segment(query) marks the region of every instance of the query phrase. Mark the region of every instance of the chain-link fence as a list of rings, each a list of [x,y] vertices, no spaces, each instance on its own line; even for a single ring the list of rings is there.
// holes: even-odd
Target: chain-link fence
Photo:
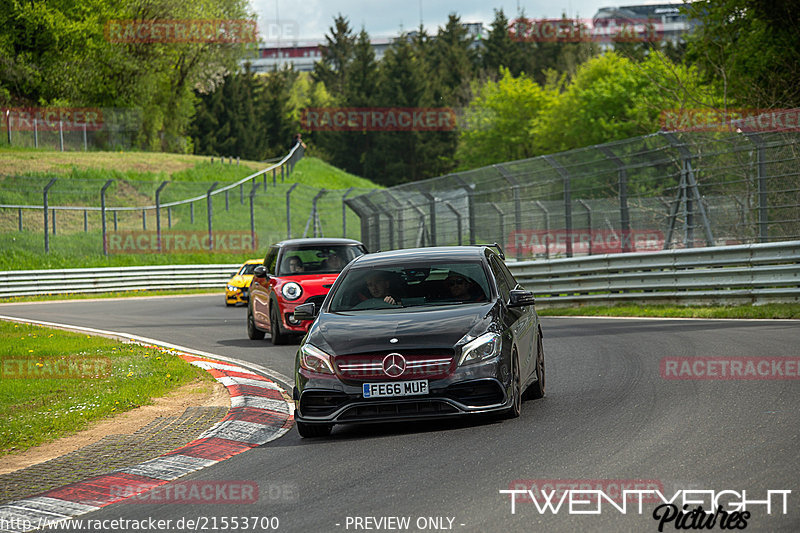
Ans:
[[[366,193],[369,189],[326,190],[292,182],[292,171],[305,152],[300,144],[290,154],[263,170],[232,183],[197,181],[176,181],[162,182],[150,180],[73,178],[65,179],[36,176],[0,176],[0,233],[20,235],[20,242],[38,235],[45,252],[59,247],[78,248],[82,254],[147,253],[191,251],[202,252],[197,246],[216,252],[260,252],[270,243],[292,237],[360,237],[359,218],[343,203],[346,198]],[[217,248],[215,243],[224,239],[230,244],[235,237],[236,248]],[[181,250],[174,247],[179,242],[189,244],[192,239],[197,241],[192,249]],[[51,239],[52,235],[75,237],[67,240]]]
[[[360,217],[362,240],[371,250],[426,246],[501,242],[510,258],[522,259],[778,241],[800,239],[800,133],[793,131],[732,131],[664,132],[535,158],[504,163],[370,192],[346,201]]]

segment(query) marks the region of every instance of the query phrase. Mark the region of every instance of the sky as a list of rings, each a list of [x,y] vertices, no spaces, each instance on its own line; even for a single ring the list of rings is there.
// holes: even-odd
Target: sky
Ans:
[[[482,22],[487,29],[494,18],[494,9],[502,8],[508,19],[514,17],[520,7],[529,18],[558,18],[564,13],[571,17],[590,18],[602,7],[656,3],[669,3],[670,0],[655,1],[651,0],[480,0],[312,0],[250,0],[251,6],[258,15],[260,32],[265,40],[273,43],[279,36],[281,41],[322,42],[336,15],[340,13],[347,17],[355,34],[364,26],[371,38],[392,37],[403,31],[415,30],[422,21],[429,33],[435,33],[437,28],[445,24],[450,13],[454,12],[460,15],[462,22]]]

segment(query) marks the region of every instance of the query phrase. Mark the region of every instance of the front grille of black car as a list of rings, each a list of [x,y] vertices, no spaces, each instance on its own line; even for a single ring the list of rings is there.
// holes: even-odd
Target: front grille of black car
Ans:
[[[356,420],[368,418],[415,416],[435,415],[446,414],[455,414],[459,412],[458,409],[446,402],[438,400],[420,400],[408,402],[361,405],[353,406],[345,410],[343,414],[339,416],[338,420]]]
[[[347,401],[347,397],[344,393],[340,393],[327,391],[308,391],[303,394],[301,399],[300,406],[302,415],[307,416],[324,416],[330,414]]]
[[[464,383],[461,383],[449,386],[443,395],[465,405],[475,407],[479,407],[499,404],[503,402],[505,395],[499,383],[493,380],[481,380]]]
[[[440,379],[447,376],[453,371],[454,359],[452,350],[410,350],[401,352],[406,361],[406,370],[398,376],[387,376],[383,370],[383,360],[390,352],[355,355],[342,355],[334,357],[334,363],[341,377],[346,379],[363,381],[397,379]]]

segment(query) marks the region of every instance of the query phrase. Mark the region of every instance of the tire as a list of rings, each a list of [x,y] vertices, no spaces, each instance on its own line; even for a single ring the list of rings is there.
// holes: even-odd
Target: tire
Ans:
[[[545,358],[543,349],[541,331],[539,331],[537,347],[537,356],[536,365],[537,381],[529,386],[526,392],[526,397],[530,399],[540,399],[544,397],[546,392],[545,389],[546,382],[545,375]]]
[[[248,305],[247,318],[247,334],[249,339],[254,340],[262,340],[265,336],[265,332],[258,329],[254,323],[254,319],[249,306]]]
[[[273,304],[271,307],[270,317],[271,340],[273,345],[281,345],[286,344],[288,335],[281,332],[280,326],[280,322],[277,309],[277,304]]]
[[[329,436],[332,430],[332,424],[308,424],[298,421],[294,422],[301,437],[306,438],[315,438]]]
[[[509,419],[518,418],[521,413],[522,398],[521,381],[517,354],[516,352],[512,354],[512,381],[511,385],[512,391],[512,405],[505,414],[505,418]]]

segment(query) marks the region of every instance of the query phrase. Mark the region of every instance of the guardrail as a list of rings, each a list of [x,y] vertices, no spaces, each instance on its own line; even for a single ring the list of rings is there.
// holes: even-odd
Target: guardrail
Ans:
[[[572,258],[508,263],[509,267],[522,285],[534,291],[540,303],[550,305],[637,303],[760,303],[770,301],[800,301],[800,241],[638,253],[601,255]],[[212,288],[221,290],[240,264],[204,264],[45,270],[0,271],[0,298],[31,295],[195,288]]]
[[[538,302],[553,305],[639,303],[720,304],[782,302],[800,301],[800,241],[675,250],[644,253],[612,254],[541,261],[510,262],[508,266],[521,284],[535,292]]]
[[[113,292],[139,290],[163,290],[197,288],[213,288],[222,291],[226,282],[236,273],[241,263],[230,264],[174,265],[46,270],[0,271],[0,298],[7,297],[52,294]]]

